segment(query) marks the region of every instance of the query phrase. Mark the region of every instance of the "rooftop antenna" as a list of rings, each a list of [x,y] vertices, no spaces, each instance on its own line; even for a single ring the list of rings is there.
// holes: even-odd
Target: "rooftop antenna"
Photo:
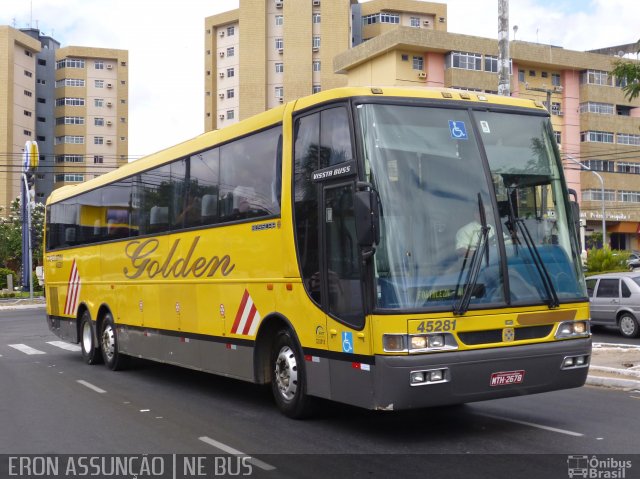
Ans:
[[[32,0],[30,2],[30,19],[29,28],[32,28],[33,22],[33,4]]]
[[[516,38],[516,34],[518,30],[518,25],[514,25],[513,28],[513,39],[515,42]]]

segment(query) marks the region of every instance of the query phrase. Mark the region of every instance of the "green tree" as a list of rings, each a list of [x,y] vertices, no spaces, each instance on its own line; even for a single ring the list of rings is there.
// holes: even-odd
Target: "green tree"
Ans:
[[[611,73],[619,79],[625,79],[626,85],[622,87],[626,97],[630,102],[640,95],[640,63],[636,62],[618,60],[614,62],[614,68]],[[637,53],[640,53],[640,39],[637,44]]]
[[[8,215],[4,217],[0,217],[0,266],[4,266],[16,271],[21,270],[22,256],[22,216],[20,199],[15,199],[10,206],[10,211]],[[43,204],[37,203],[34,207],[32,211],[31,238],[32,236],[32,263],[33,267],[42,264],[43,244],[43,235],[45,208]]]

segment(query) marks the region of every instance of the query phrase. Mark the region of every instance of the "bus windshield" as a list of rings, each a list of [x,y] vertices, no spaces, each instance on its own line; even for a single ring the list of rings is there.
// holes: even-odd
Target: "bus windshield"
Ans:
[[[586,296],[560,163],[554,148],[547,117],[519,113],[496,112],[400,105],[365,104],[357,107],[363,147],[366,178],[379,193],[381,213],[381,239],[375,254],[376,308],[384,310],[450,310],[462,315],[467,308],[533,304],[546,304],[553,308],[561,302],[575,301]]]

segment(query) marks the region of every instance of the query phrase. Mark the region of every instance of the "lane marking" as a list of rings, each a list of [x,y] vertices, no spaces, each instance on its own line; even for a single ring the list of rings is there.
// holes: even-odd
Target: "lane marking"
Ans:
[[[78,352],[82,349],[79,345],[75,344],[67,343],[63,341],[51,341],[46,343],[65,350],[76,352]]]
[[[35,349],[24,344],[10,344],[9,347],[13,348],[28,355],[31,355],[46,354],[46,352]]]
[[[199,440],[227,453],[232,455],[237,456],[249,457],[249,462],[250,462],[257,467],[266,471],[269,471],[277,469],[275,467],[249,455],[208,437],[204,436],[199,438]]]
[[[77,380],[77,384],[78,383],[98,393],[103,394],[107,392],[107,391],[100,388],[86,381],[82,380]]]
[[[563,434],[576,437],[584,437],[584,434],[572,431],[561,429],[530,422],[488,414],[483,413],[479,413],[480,416],[482,416],[497,420],[500,420],[528,426],[549,431]]]

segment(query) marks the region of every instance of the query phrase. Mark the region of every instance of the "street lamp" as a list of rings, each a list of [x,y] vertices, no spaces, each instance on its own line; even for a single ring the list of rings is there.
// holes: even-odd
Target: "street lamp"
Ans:
[[[583,169],[588,171],[594,174],[599,180],[601,184],[601,192],[602,214],[602,231],[603,249],[606,243],[606,232],[605,209],[604,182],[602,176],[598,173],[580,162],[576,160],[571,156],[567,155],[566,158],[574,163],[578,165]]]

